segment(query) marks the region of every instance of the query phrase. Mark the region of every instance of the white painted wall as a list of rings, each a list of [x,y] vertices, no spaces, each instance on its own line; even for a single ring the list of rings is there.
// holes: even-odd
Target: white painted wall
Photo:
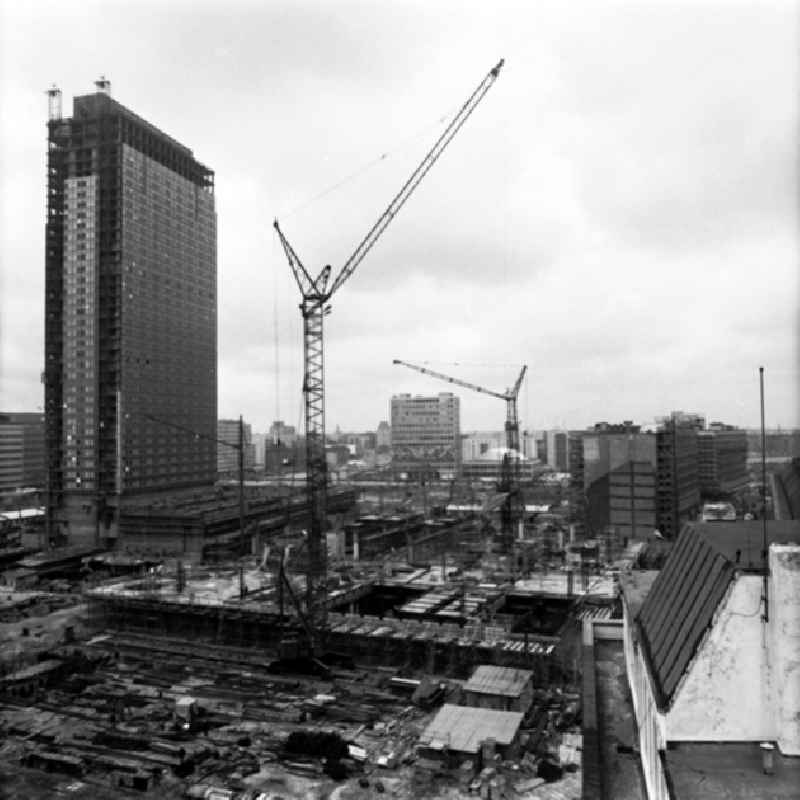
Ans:
[[[772,712],[777,728],[774,737],[782,753],[789,755],[800,755],[800,547],[773,545],[770,549],[769,614],[769,635],[775,691],[775,703]]]
[[[636,639],[634,622],[629,618],[627,604],[623,603],[624,646],[627,674],[630,686],[639,739],[639,749],[642,769],[645,781],[648,800],[671,800],[660,753],[665,748],[664,719],[657,708],[650,678],[643,654]]]
[[[769,635],[762,621],[762,577],[755,575],[740,575],[734,582],[716,615],[711,628],[677,690],[671,707],[665,716],[669,741],[736,741],[775,740],[776,726],[772,710],[771,671],[769,667]]]

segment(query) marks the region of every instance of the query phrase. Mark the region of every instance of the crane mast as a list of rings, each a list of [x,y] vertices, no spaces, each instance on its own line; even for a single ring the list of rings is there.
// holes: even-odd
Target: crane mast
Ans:
[[[308,563],[306,594],[306,616],[312,629],[324,628],[327,617],[327,549],[325,536],[327,503],[327,466],[325,453],[324,352],[323,319],[330,311],[329,299],[352,274],[377,241],[497,79],[504,62],[500,60],[487,74],[468,98],[372,227],[361,241],[330,284],[331,266],[325,266],[316,279],[312,278],[284,235],[276,218],[274,226],[301,294],[300,308],[303,320],[304,356],[304,370],[303,387],[305,410],[307,493],[310,515],[310,528],[308,532]]]

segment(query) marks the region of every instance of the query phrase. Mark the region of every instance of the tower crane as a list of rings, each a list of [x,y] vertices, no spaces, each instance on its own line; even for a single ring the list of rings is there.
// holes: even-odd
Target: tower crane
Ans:
[[[315,278],[311,276],[282,232],[276,218],[274,226],[301,294],[300,308],[303,320],[304,362],[303,386],[305,414],[307,492],[311,519],[308,542],[309,558],[306,593],[306,615],[313,627],[322,628],[326,624],[327,560],[325,533],[327,490],[327,468],[325,452],[324,355],[323,340],[323,319],[332,310],[329,301],[333,295],[353,273],[415,190],[425,176],[495,82],[504,63],[501,59],[486,75],[468,98],[333,279],[331,266],[326,264]]]
[[[394,365],[402,365],[426,375],[440,379],[455,385],[504,400],[506,404],[506,418],[505,427],[507,451],[503,459],[501,479],[497,489],[507,495],[501,510],[502,531],[508,543],[515,538],[515,530],[522,516],[523,508],[519,485],[519,425],[517,405],[518,396],[528,365],[523,365],[515,384],[504,392],[499,392],[432,370],[397,359],[393,359]]]

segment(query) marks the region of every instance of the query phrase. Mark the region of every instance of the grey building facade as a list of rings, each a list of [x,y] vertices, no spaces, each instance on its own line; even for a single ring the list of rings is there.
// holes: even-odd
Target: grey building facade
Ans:
[[[460,399],[451,393],[440,393],[434,396],[415,396],[403,394],[393,396],[391,402],[391,444],[394,468],[410,475],[437,473],[441,477],[457,475],[461,466]]]
[[[19,412],[0,412],[0,492],[22,488],[44,488],[46,480],[45,467],[44,418],[41,413]]]
[[[196,160],[190,150],[109,97],[107,82],[100,81],[96,93],[74,98],[72,118],[64,118],[52,101],[48,130],[48,164],[45,275],[45,410],[48,463],[48,523],[73,540],[113,538],[118,507],[126,496],[212,484],[216,478],[217,332],[216,220],[213,172]]]

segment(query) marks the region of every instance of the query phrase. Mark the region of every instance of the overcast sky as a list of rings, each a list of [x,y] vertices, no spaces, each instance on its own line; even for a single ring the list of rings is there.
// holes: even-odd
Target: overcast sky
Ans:
[[[55,82],[64,92],[65,115],[102,72],[111,80],[113,97],[184,144],[216,172],[218,224],[219,415],[244,417],[260,432],[276,417],[301,425],[302,333],[298,291],[270,224],[275,216],[310,271],[341,266],[433,141],[444,123],[501,56],[507,60],[499,79],[356,273],[334,297],[326,331],[327,428],[370,429],[389,416],[391,394],[446,392],[446,385],[391,364],[393,357],[415,362],[500,390],[513,382],[522,363],[529,367],[519,406],[523,428],[581,427],[599,420],[645,422],[676,408],[704,412],[709,418],[752,427],[759,422],[758,365],[766,367],[767,426],[800,426],[798,390],[798,6],[793,3],[680,3],[316,2],[20,2],[0,1],[0,410],[34,410],[42,405],[45,179],[47,87]],[[462,430],[502,428],[503,402],[461,390]]]

